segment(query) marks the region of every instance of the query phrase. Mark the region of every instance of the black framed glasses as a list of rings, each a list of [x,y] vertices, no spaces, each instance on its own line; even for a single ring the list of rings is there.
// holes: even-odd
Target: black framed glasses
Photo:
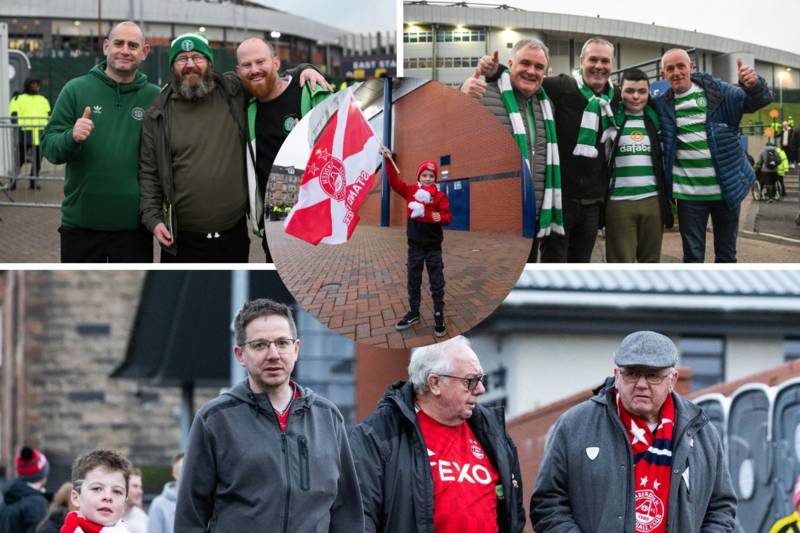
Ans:
[[[488,375],[482,374],[472,377],[465,377],[449,375],[441,374],[435,374],[442,377],[446,377],[455,379],[460,380],[465,387],[470,391],[474,391],[478,384],[481,383],[486,389],[488,384]]]
[[[207,60],[206,56],[200,55],[193,55],[189,56],[180,56],[175,59],[174,62],[180,65],[184,65],[191,61],[195,64],[204,64]]]
[[[247,346],[255,352],[258,353],[263,353],[268,351],[273,344],[279,353],[286,353],[290,351],[297,339],[287,338],[279,338],[274,340],[262,339],[255,339],[242,344],[239,346]]]
[[[668,377],[672,375],[672,370],[665,374],[662,374],[658,371],[644,371],[625,369],[621,369],[620,372],[624,381],[628,383],[638,383],[641,377],[644,377],[647,383],[653,385],[659,385]]]

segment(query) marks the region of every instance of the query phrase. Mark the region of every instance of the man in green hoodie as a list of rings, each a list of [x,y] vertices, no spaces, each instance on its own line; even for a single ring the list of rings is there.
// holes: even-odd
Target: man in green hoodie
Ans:
[[[147,82],[147,77],[136,70],[150,52],[142,31],[135,22],[125,21],[113,27],[103,45],[106,59],[91,69],[89,73],[67,83],[57,99],[51,119],[44,132],[42,142],[44,157],[56,164],[66,163],[64,200],[62,204],[61,262],[153,262],[153,236],[142,226],[139,215],[138,161],[141,129],[144,113],[159,93],[159,87]]]

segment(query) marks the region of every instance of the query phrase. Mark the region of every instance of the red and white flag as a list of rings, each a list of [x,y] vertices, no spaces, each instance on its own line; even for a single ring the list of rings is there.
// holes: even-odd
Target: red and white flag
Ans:
[[[354,100],[351,87],[341,98],[337,113],[331,117],[319,136],[313,148],[302,178],[297,202],[283,223],[286,232],[314,245],[320,242],[328,244],[341,244],[349,239],[359,220],[357,212],[373,186],[375,171],[380,162],[380,143]]]

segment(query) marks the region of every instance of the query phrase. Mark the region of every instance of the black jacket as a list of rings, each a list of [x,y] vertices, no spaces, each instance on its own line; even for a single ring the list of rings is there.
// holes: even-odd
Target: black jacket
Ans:
[[[562,74],[558,76],[545,78],[542,84],[553,104],[553,111],[555,118],[559,151],[563,193],[566,200],[578,200],[605,197],[608,186],[605,149],[598,132],[597,139],[598,158],[593,158],[573,155],[584,110],[588,103],[578,88],[577,83],[572,76]],[[615,86],[611,103],[612,109],[616,109],[620,99],[619,89]]]
[[[359,479],[364,508],[366,532],[397,533],[434,533],[433,510],[434,484],[427,452],[414,410],[415,396],[411,382],[397,382],[388,387],[375,412],[359,425],[352,429],[350,439]],[[525,524],[525,515],[522,503],[522,485],[516,447],[505,431],[504,415],[501,409],[491,409],[477,405],[468,423],[499,473],[504,495],[497,503],[499,532],[504,533],[521,533]]]
[[[643,118],[648,135],[651,141],[651,156],[656,183],[656,187],[658,195],[662,223],[665,228],[672,228],[674,223],[672,205],[669,200],[670,195],[666,190],[662,151],[657,128],[648,115],[644,113]],[[622,131],[624,126],[624,122],[618,125],[620,134],[615,139],[609,160],[608,165],[609,186],[606,196],[607,201],[613,186],[613,172],[615,161],[614,155],[620,140]]]
[[[16,479],[9,485],[4,494],[5,505],[0,512],[0,533],[34,533],[36,527],[47,514],[48,506],[48,501],[44,493],[31,487],[28,483],[21,479]]]

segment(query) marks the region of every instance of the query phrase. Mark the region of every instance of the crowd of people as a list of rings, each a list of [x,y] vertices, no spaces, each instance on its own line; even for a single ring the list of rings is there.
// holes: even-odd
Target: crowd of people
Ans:
[[[412,351],[406,380],[390,384],[374,412],[348,431],[336,405],[291,378],[302,345],[290,307],[267,299],[248,301],[234,319],[235,358],[247,370],[247,379],[204,405],[194,417],[184,456],[176,455],[171,465],[174,478],[151,504],[146,518],[142,506],[141,476],[124,457],[110,450],[94,450],[79,456],[73,464],[71,486],[62,487],[50,507],[43,493],[50,466],[41,450],[23,447],[16,460],[17,478],[5,489],[5,505],[0,513],[0,532],[31,532],[61,526],[60,533],[87,532],[231,532],[273,530],[279,531],[420,532],[522,532],[529,517],[535,531],[651,531],[662,533],[669,531],[734,531],[737,502],[719,434],[700,408],[676,393],[678,349],[669,338],[653,331],[637,331],[623,338],[613,357],[614,370],[591,398],[566,411],[552,427],[533,488],[528,516],[523,508],[523,480],[518,449],[506,430],[503,409],[479,403],[488,383],[479,358],[467,339],[460,336]]]

